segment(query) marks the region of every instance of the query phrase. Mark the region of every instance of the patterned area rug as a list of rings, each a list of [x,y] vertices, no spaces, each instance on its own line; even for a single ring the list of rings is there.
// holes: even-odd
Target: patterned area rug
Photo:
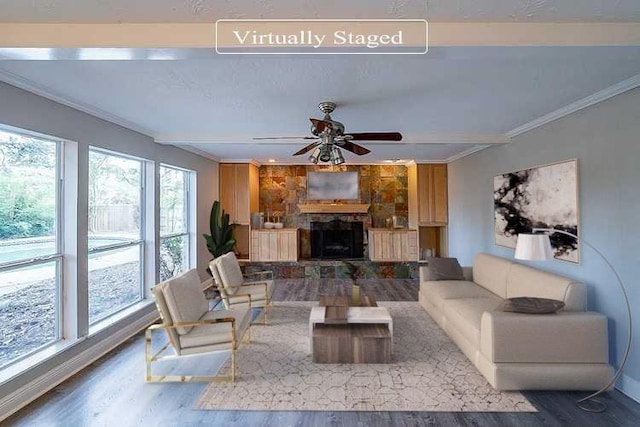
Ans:
[[[269,326],[253,326],[253,342],[243,346],[237,354],[237,364],[240,376],[235,383],[211,383],[196,404],[196,409],[261,410],[397,411],[478,411],[523,412],[536,410],[519,392],[502,392],[494,390],[454,344],[416,302],[378,302],[389,309],[394,322],[393,364],[314,364],[309,353],[308,322],[311,307],[317,304],[313,302],[277,302],[269,311]],[[221,370],[229,371],[228,361]]]

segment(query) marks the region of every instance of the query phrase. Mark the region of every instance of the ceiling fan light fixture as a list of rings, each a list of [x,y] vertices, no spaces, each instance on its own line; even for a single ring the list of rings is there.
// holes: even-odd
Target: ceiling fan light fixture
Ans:
[[[327,145],[323,145],[320,150],[320,153],[319,160],[323,162],[328,162],[333,159],[332,158],[331,148]]]
[[[309,161],[310,161],[315,164],[319,163],[318,162],[321,151],[320,147],[316,147],[312,153],[309,157]]]
[[[340,149],[338,147],[334,146],[331,153],[331,163],[334,165],[340,165],[344,163],[345,161]]]

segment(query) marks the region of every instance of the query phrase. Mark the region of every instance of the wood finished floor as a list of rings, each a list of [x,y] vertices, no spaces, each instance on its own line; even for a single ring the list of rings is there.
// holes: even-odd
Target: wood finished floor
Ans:
[[[536,413],[412,412],[247,411],[201,411],[191,409],[207,385],[203,383],[147,384],[143,382],[143,334],[138,334],[117,349],[18,412],[0,424],[22,426],[188,426],[195,425],[224,426],[459,426],[640,426],[640,405],[617,391],[607,392],[603,399],[610,408],[603,414],[586,413],[575,406],[575,400],[585,394],[573,392],[524,392],[524,396],[540,411]],[[349,294],[350,286],[345,280],[330,280],[287,279],[277,281],[274,300],[317,300],[318,295]],[[373,295],[377,300],[416,301],[418,288],[416,280],[404,279],[359,280],[363,293]]]

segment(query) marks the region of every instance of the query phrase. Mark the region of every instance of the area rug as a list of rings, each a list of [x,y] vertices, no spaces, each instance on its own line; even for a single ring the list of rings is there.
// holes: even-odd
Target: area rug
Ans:
[[[309,334],[308,319],[313,302],[278,302],[269,311],[269,326],[253,326],[253,341],[237,352],[237,364],[240,376],[235,383],[211,383],[196,404],[196,409],[259,410],[399,411],[476,411],[525,412],[536,410],[519,392],[502,392],[494,390],[454,344],[416,302],[378,302],[389,309],[394,322],[393,357],[391,364],[314,364],[309,351]],[[220,368],[224,372],[230,370],[228,361]]]

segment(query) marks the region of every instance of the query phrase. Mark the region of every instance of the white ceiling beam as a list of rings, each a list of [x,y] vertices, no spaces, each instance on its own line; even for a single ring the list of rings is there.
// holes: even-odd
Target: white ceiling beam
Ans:
[[[9,48],[209,48],[215,48],[215,25],[210,23],[164,23],[142,24],[127,23],[115,24],[45,24],[23,23],[0,23],[0,47]],[[429,24],[429,47],[466,46],[510,46],[640,46],[640,23],[451,23],[434,22]]]
[[[271,145],[299,145],[307,141],[311,144],[314,140],[306,140],[302,138],[294,139],[255,140],[250,137],[236,137],[222,138],[218,136],[177,136],[166,136],[153,138],[156,143],[173,145],[184,144],[196,145],[201,144],[215,144],[222,145],[244,143],[242,144],[250,143],[258,145],[268,144]],[[503,135],[469,135],[461,136],[443,135],[439,136],[435,135],[411,135],[409,136],[403,136],[402,143],[407,144],[419,145],[424,144],[475,144],[498,145],[505,144],[510,142],[510,138]],[[397,142],[381,141],[366,141],[367,145],[374,145],[397,144]]]

